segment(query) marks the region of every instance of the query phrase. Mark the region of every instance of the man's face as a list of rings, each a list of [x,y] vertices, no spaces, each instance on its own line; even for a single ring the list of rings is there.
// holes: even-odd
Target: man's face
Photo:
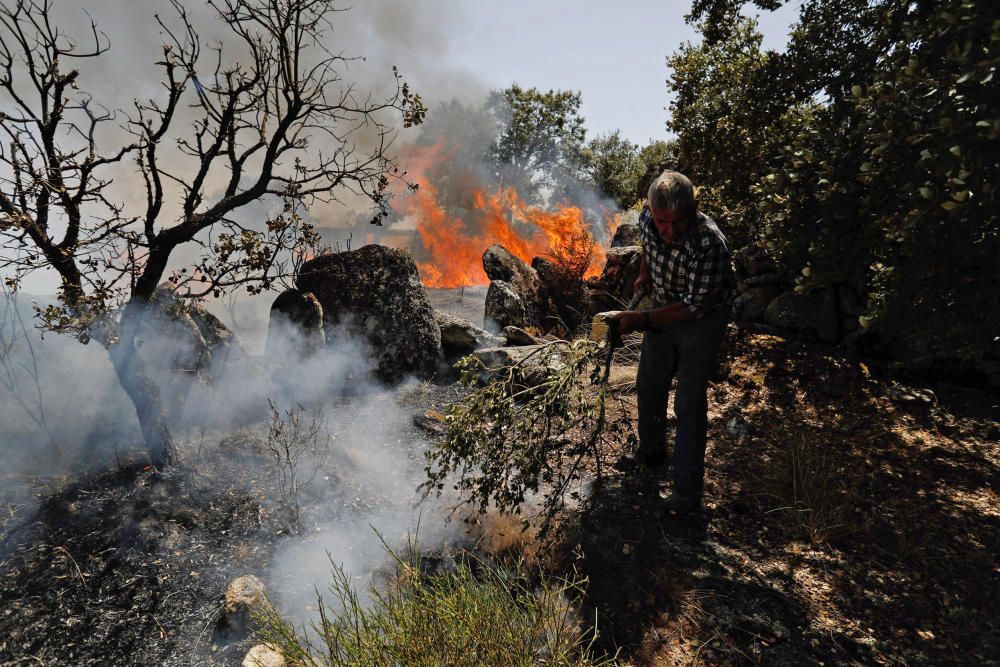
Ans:
[[[651,216],[660,238],[666,242],[671,243],[679,241],[691,227],[691,222],[696,213],[696,204],[690,208],[680,209],[669,209],[650,207]]]

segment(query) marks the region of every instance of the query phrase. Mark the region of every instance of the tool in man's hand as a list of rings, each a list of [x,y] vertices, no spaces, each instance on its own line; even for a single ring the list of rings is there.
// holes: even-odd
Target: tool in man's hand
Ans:
[[[622,341],[618,329],[619,322],[616,316],[623,311],[606,311],[595,315],[592,320],[592,325],[590,338],[597,343],[607,339],[611,348],[621,347]],[[648,291],[644,289],[635,292],[625,310],[634,310],[646,295]]]

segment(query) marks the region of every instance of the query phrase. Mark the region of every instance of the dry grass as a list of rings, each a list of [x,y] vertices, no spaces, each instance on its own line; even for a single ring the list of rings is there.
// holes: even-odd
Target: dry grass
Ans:
[[[777,448],[775,464],[772,469],[772,477],[764,482],[767,496],[779,505],[770,509],[768,513],[780,513],[791,533],[815,546],[846,537],[859,527],[852,524],[851,517],[857,502],[860,484],[859,471],[846,469],[841,458],[831,450],[835,443],[807,435],[798,435]]]

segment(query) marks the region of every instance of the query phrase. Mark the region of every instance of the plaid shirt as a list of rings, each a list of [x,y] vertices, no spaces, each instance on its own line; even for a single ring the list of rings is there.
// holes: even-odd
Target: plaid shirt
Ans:
[[[697,225],[676,243],[667,243],[660,238],[648,207],[643,209],[639,219],[639,228],[647,263],[650,270],[655,300],[662,304],[678,302],[684,302],[697,318],[729,305],[735,281],[730,255],[725,237],[711,218],[698,212]]]

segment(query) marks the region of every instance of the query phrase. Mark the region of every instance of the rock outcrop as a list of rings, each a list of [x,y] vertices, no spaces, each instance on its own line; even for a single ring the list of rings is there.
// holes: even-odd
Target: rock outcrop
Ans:
[[[541,257],[535,257],[532,261],[532,266],[542,284],[542,302],[548,305],[548,311],[541,316],[542,330],[556,332],[565,337],[569,337],[578,330],[582,323],[589,321],[592,310],[590,292],[581,277],[573,274],[554,261]]]
[[[159,385],[165,410],[174,417],[191,416],[190,410],[211,410],[213,389],[225,381],[240,381],[246,384],[266,386],[267,375],[245,350],[234,333],[198,302],[180,297],[171,285],[163,284],[155,290],[138,332],[136,343],[149,375]]]
[[[495,333],[509,326],[524,327],[537,325],[533,322],[529,323],[525,303],[514,287],[510,283],[500,280],[493,280],[489,286],[485,301],[485,307],[484,324],[488,330]]]
[[[310,292],[305,292],[295,289],[288,289],[280,294],[271,305],[266,348],[266,356],[270,359],[284,359],[288,354],[296,358],[305,358],[322,349],[326,341],[323,323],[323,308],[316,296]]]
[[[496,347],[504,344],[504,339],[493,335],[466,320],[435,310],[434,315],[441,331],[441,344],[446,357],[451,358],[467,355],[480,348],[487,347]]]
[[[834,343],[838,341],[839,324],[836,306],[831,300],[832,295],[826,293],[826,289],[810,293],[798,293],[791,291],[779,295],[768,304],[764,313],[764,322],[781,330],[815,336],[826,342]]]
[[[501,331],[505,326],[530,327],[541,327],[543,317],[547,310],[544,304],[542,292],[543,286],[536,271],[501,245],[495,243],[485,251],[483,257],[483,267],[491,282],[487,295],[484,322],[487,329],[494,333]]]
[[[634,246],[641,245],[640,233],[638,224],[634,222],[622,222],[616,229],[610,245],[611,248]]]
[[[732,309],[733,319],[743,322],[758,322],[765,318],[765,313],[769,305],[781,292],[782,277],[775,262],[763,247],[751,245],[740,249],[733,253],[734,266],[736,275],[736,289]]]
[[[374,351],[379,375],[387,381],[397,381],[410,374],[426,378],[437,372],[441,359],[441,334],[412,257],[405,251],[377,245],[368,245],[355,250],[319,256],[303,265],[295,283],[301,292],[312,292],[322,306],[328,345],[332,338],[331,329],[340,326],[365,338]]]
[[[591,295],[594,311],[605,311],[622,309],[632,298],[634,294],[634,284],[638,276],[641,258],[641,246],[624,246],[612,248],[607,253],[605,266],[599,279],[591,283]]]

